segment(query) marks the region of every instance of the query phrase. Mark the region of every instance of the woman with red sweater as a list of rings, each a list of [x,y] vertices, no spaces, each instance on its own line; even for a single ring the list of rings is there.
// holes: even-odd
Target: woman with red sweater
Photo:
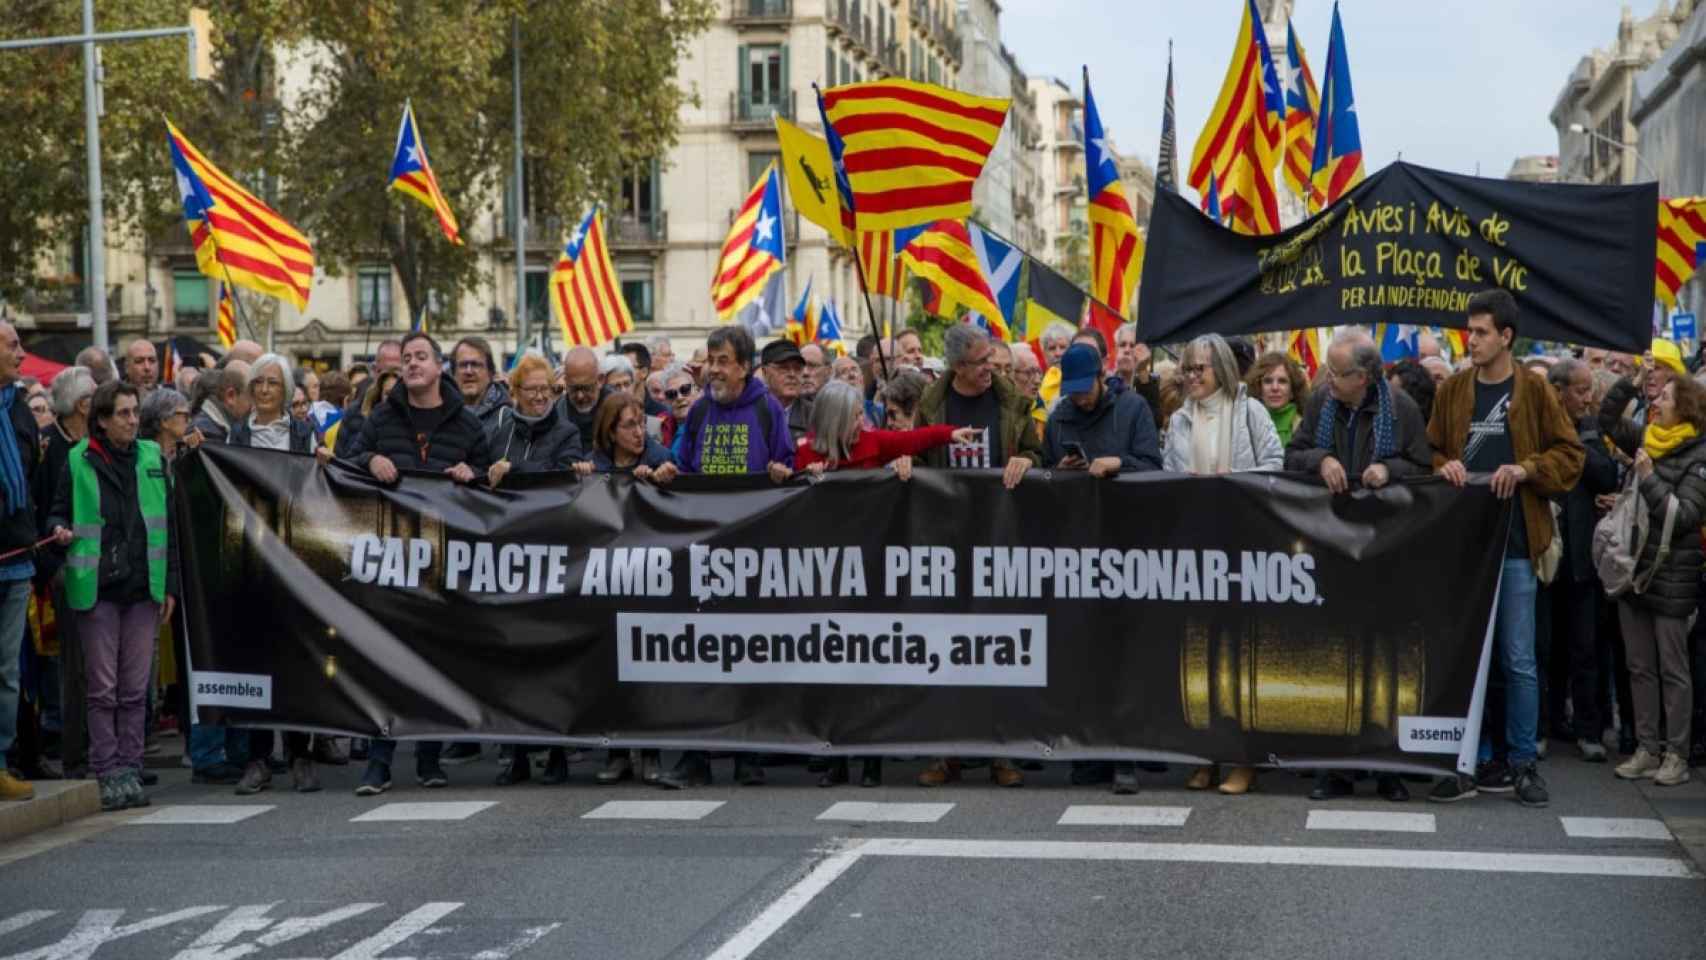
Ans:
[[[799,441],[795,461],[797,470],[809,469],[820,474],[826,470],[873,469],[892,464],[902,481],[910,478],[911,456],[952,443],[971,443],[976,441],[977,428],[955,428],[948,425],[939,425],[904,431],[869,430],[863,427],[863,400],[856,388],[834,380],[820,389],[813,406],[809,432]]]

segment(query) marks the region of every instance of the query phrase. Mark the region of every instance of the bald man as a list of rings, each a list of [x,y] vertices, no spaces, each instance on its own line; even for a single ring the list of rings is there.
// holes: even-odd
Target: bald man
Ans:
[[[97,387],[113,379],[115,374],[110,357],[106,350],[98,346],[91,345],[78,353],[74,364],[89,370]]]
[[[157,386],[159,370],[158,357],[154,344],[145,337],[139,337],[131,341],[126,349],[125,360],[125,380],[137,388],[140,395],[144,397]]]
[[[563,361],[564,396],[559,402],[559,415],[575,423],[586,443],[590,455],[593,424],[598,407],[608,392],[602,387],[599,377],[599,358],[590,347],[578,346],[568,351]]]
[[[253,364],[265,351],[263,347],[255,341],[245,339],[236,341],[226,352],[224,359],[226,363],[239,360],[247,364]]]
[[[1426,359],[1430,357],[1441,358],[1442,354],[1441,345],[1433,335],[1425,331],[1419,333],[1417,337],[1417,356],[1418,360]]]

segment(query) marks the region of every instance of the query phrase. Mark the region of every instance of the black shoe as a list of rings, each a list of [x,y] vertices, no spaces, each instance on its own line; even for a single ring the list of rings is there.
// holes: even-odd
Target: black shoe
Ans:
[[[147,787],[151,787],[157,785],[159,781],[158,774],[145,768],[138,771],[138,779],[142,786]]]
[[[881,785],[882,777],[882,759],[878,757],[871,757],[863,760],[860,782],[860,786],[866,788],[873,788]]]
[[[1137,774],[1138,766],[1133,762],[1120,762],[1113,764],[1112,777],[1112,792],[1116,795],[1136,795],[1139,791]]]
[[[845,757],[830,758],[827,766],[818,781],[818,787],[827,787],[843,785],[849,782],[849,763]]]
[[[1313,801],[1323,801],[1351,796],[1355,793],[1353,783],[1330,771],[1321,771],[1316,776],[1314,786],[1309,795],[1309,799]]]
[[[226,762],[220,762],[210,766],[196,769],[192,773],[192,783],[196,784],[217,785],[235,785],[241,778],[243,772],[241,768]]]
[[[746,754],[737,754],[735,761],[735,769],[734,778],[736,783],[742,786],[756,786],[765,784],[766,778],[762,765],[758,762],[759,758]]]
[[[373,760],[369,760],[360,783],[355,791],[357,796],[376,796],[388,790],[391,786],[391,773],[389,764]]]
[[[281,757],[269,756],[265,758],[269,772],[275,775],[281,775],[289,772],[289,763]]]
[[[1514,774],[1504,761],[1494,760],[1477,765],[1475,779],[1478,790],[1489,793],[1510,793],[1515,789]]]
[[[531,780],[531,766],[525,752],[518,752],[511,755],[509,764],[500,771],[493,782],[498,786],[507,786]]]
[[[448,786],[448,778],[439,761],[434,759],[421,760],[417,759],[416,765],[417,771],[417,781],[420,786],[427,788],[442,788]]]
[[[708,785],[712,782],[712,774],[708,760],[701,754],[687,751],[669,772],[660,776],[657,781],[658,785],[667,789],[675,790]]]
[[[569,778],[569,764],[566,749],[559,747],[553,747],[549,751],[543,773],[540,777],[540,783],[549,786],[555,786],[565,784]]]
[[[1077,761],[1072,764],[1070,783],[1076,786],[1086,786],[1110,783],[1114,777],[1114,763],[1106,761]]]
[[[1410,800],[1410,794],[1402,779],[1398,775],[1386,774],[1377,775],[1377,794],[1390,802],[1405,802]]]
[[[1466,776],[1453,774],[1441,778],[1430,792],[1427,799],[1431,802],[1450,803],[1478,796],[1478,789],[1474,780]]]
[[[1514,775],[1514,785],[1515,799],[1524,806],[1533,807],[1546,807],[1549,803],[1549,795],[1544,781],[1532,762],[1517,769]]]
[[[609,754],[605,767],[595,774],[595,782],[602,785],[612,785],[623,781],[632,779],[634,775],[634,766],[628,750],[612,750]]]
[[[481,755],[481,744],[472,742],[449,743],[441,752],[440,761],[445,764],[455,765],[470,762],[478,759]]]

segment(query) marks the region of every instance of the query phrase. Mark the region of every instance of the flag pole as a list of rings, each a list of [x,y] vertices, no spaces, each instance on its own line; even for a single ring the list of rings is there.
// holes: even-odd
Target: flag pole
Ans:
[[[852,252],[861,291],[867,310],[867,317],[876,338],[876,347],[882,379],[886,382],[890,377],[889,365],[883,351],[883,336],[877,325],[877,317],[868,290],[862,260],[856,247]]]

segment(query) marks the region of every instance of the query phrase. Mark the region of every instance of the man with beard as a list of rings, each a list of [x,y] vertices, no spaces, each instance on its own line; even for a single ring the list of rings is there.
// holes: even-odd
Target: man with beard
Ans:
[[[481,422],[482,426],[489,431],[494,425],[500,411],[509,406],[510,398],[507,386],[496,379],[496,367],[492,349],[488,341],[479,337],[468,337],[459,341],[452,351],[452,373],[465,404]]]
[[[597,410],[607,393],[601,382],[599,371],[599,358],[592,348],[578,346],[569,350],[564,358],[562,370],[564,393],[558,404],[559,414],[574,423],[583,439],[592,437]]]

